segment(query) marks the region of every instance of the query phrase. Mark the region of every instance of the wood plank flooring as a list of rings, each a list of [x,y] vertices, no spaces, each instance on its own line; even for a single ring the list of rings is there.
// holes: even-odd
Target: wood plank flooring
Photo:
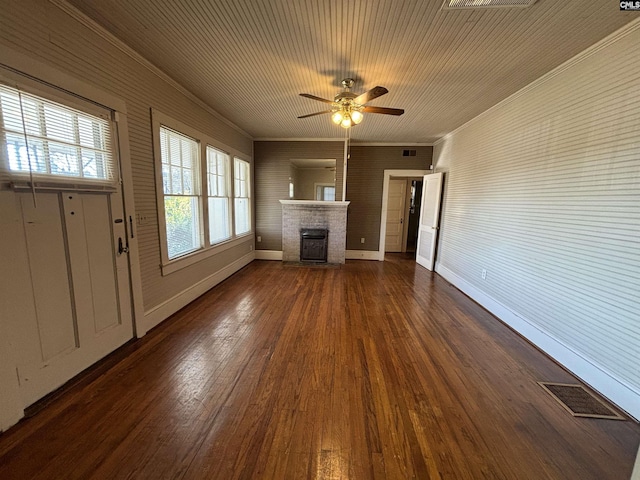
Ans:
[[[581,479],[628,479],[640,440],[640,428],[636,422],[573,418],[535,382],[539,381],[573,382],[574,378],[437,275],[428,272],[402,255],[388,255],[388,262],[350,261],[340,269],[288,267],[279,262],[255,261],[137,341],[127,345],[35,415],[0,436],[0,479]]]

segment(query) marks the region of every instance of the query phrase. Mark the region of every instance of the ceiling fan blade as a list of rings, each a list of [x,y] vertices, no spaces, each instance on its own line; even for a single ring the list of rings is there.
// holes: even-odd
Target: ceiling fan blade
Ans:
[[[354,103],[362,105],[389,92],[385,87],[377,86],[372,89],[360,95],[354,99]]]
[[[363,108],[363,112],[370,113],[385,114],[390,115],[394,115],[398,116],[403,114],[405,110],[401,109],[383,107],[367,106]]]
[[[298,116],[299,119],[304,118],[310,117],[327,113],[331,113],[333,111],[331,110],[327,110],[323,111],[317,112],[314,113],[301,116]]]
[[[312,95],[310,94],[302,93],[299,95],[314,100],[330,104],[331,104],[335,103],[331,100],[325,99]]]

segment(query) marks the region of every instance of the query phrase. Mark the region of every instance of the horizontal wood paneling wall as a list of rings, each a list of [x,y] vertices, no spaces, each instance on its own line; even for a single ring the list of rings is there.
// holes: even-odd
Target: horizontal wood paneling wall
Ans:
[[[258,250],[282,251],[282,210],[279,200],[289,199],[290,159],[336,159],[336,199],[342,199],[344,141],[256,141],[254,146],[255,174],[256,235],[261,237],[262,241],[255,244]]]
[[[622,406],[639,418],[640,414],[640,192],[640,30],[638,23],[597,46],[469,123],[436,145],[436,169],[447,173],[437,270],[451,272],[469,286],[494,300],[605,375],[610,381],[582,377],[615,401],[636,396],[635,407],[630,401]]]
[[[2,2],[0,18],[0,43],[53,66],[79,79],[92,84],[123,99],[127,103],[131,158],[122,160],[131,162],[134,179],[135,204],[137,212],[149,219],[148,224],[136,228],[139,240],[142,282],[145,311],[152,308],[197,282],[212,271],[237,259],[229,257],[228,251],[174,274],[162,277],[160,269],[160,256],[154,176],[150,111],[152,107],[215,138],[224,144],[243,152],[250,158],[252,151],[252,140],[206,110],[166,81],[54,5],[45,0],[22,0],[18,2]],[[241,256],[250,250],[252,238],[247,240],[246,248],[237,255]]]
[[[382,210],[382,194],[385,169],[428,170],[432,160],[433,146],[362,146],[352,145],[350,151],[350,157],[347,168],[347,189],[346,200],[350,201],[347,224],[347,250],[356,250],[377,251],[379,247],[380,233],[380,221]],[[416,156],[403,156],[403,150],[416,150]],[[362,237],[366,238],[364,244],[359,241]]]

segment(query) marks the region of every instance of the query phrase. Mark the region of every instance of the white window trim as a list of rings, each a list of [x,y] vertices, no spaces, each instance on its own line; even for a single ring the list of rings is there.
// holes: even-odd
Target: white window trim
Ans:
[[[250,231],[240,235],[235,235],[235,208],[232,201],[231,209],[232,229],[232,237],[228,240],[210,245],[208,235],[209,235],[208,212],[206,204],[208,192],[206,181],[206,149],[208,145],[229,154],[231,160],[236,157],[249,163],[251,176],[253,172],[253,164],[245,154],[214,139],[208,135],[155,109],[152,109],[153,150],[156,188],[156,198],[161,256],[161,267],[162,275],[165,276],[192,265],[246,242],[247,238],[252,236],[254,231],[253,216]],[[201,188],[201,219],[201,234],[205,235],[202,248],[174,259],[169,259],[166,232],[166,223],[164,205],[160,140],[160,129],[161,125],[198,140],[200,148]],[[229,173],[231,177],[230,193],[234,199],[233,185],[234,165],[230,160]],[[251,190],[253,175],[248,186]]]

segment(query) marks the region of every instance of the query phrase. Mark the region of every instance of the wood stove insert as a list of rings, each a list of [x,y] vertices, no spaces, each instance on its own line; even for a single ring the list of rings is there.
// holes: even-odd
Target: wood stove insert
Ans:
[[[308,228],[302,228],[300,231],[300,262],[327,263],[328,247],[328,229]]]

